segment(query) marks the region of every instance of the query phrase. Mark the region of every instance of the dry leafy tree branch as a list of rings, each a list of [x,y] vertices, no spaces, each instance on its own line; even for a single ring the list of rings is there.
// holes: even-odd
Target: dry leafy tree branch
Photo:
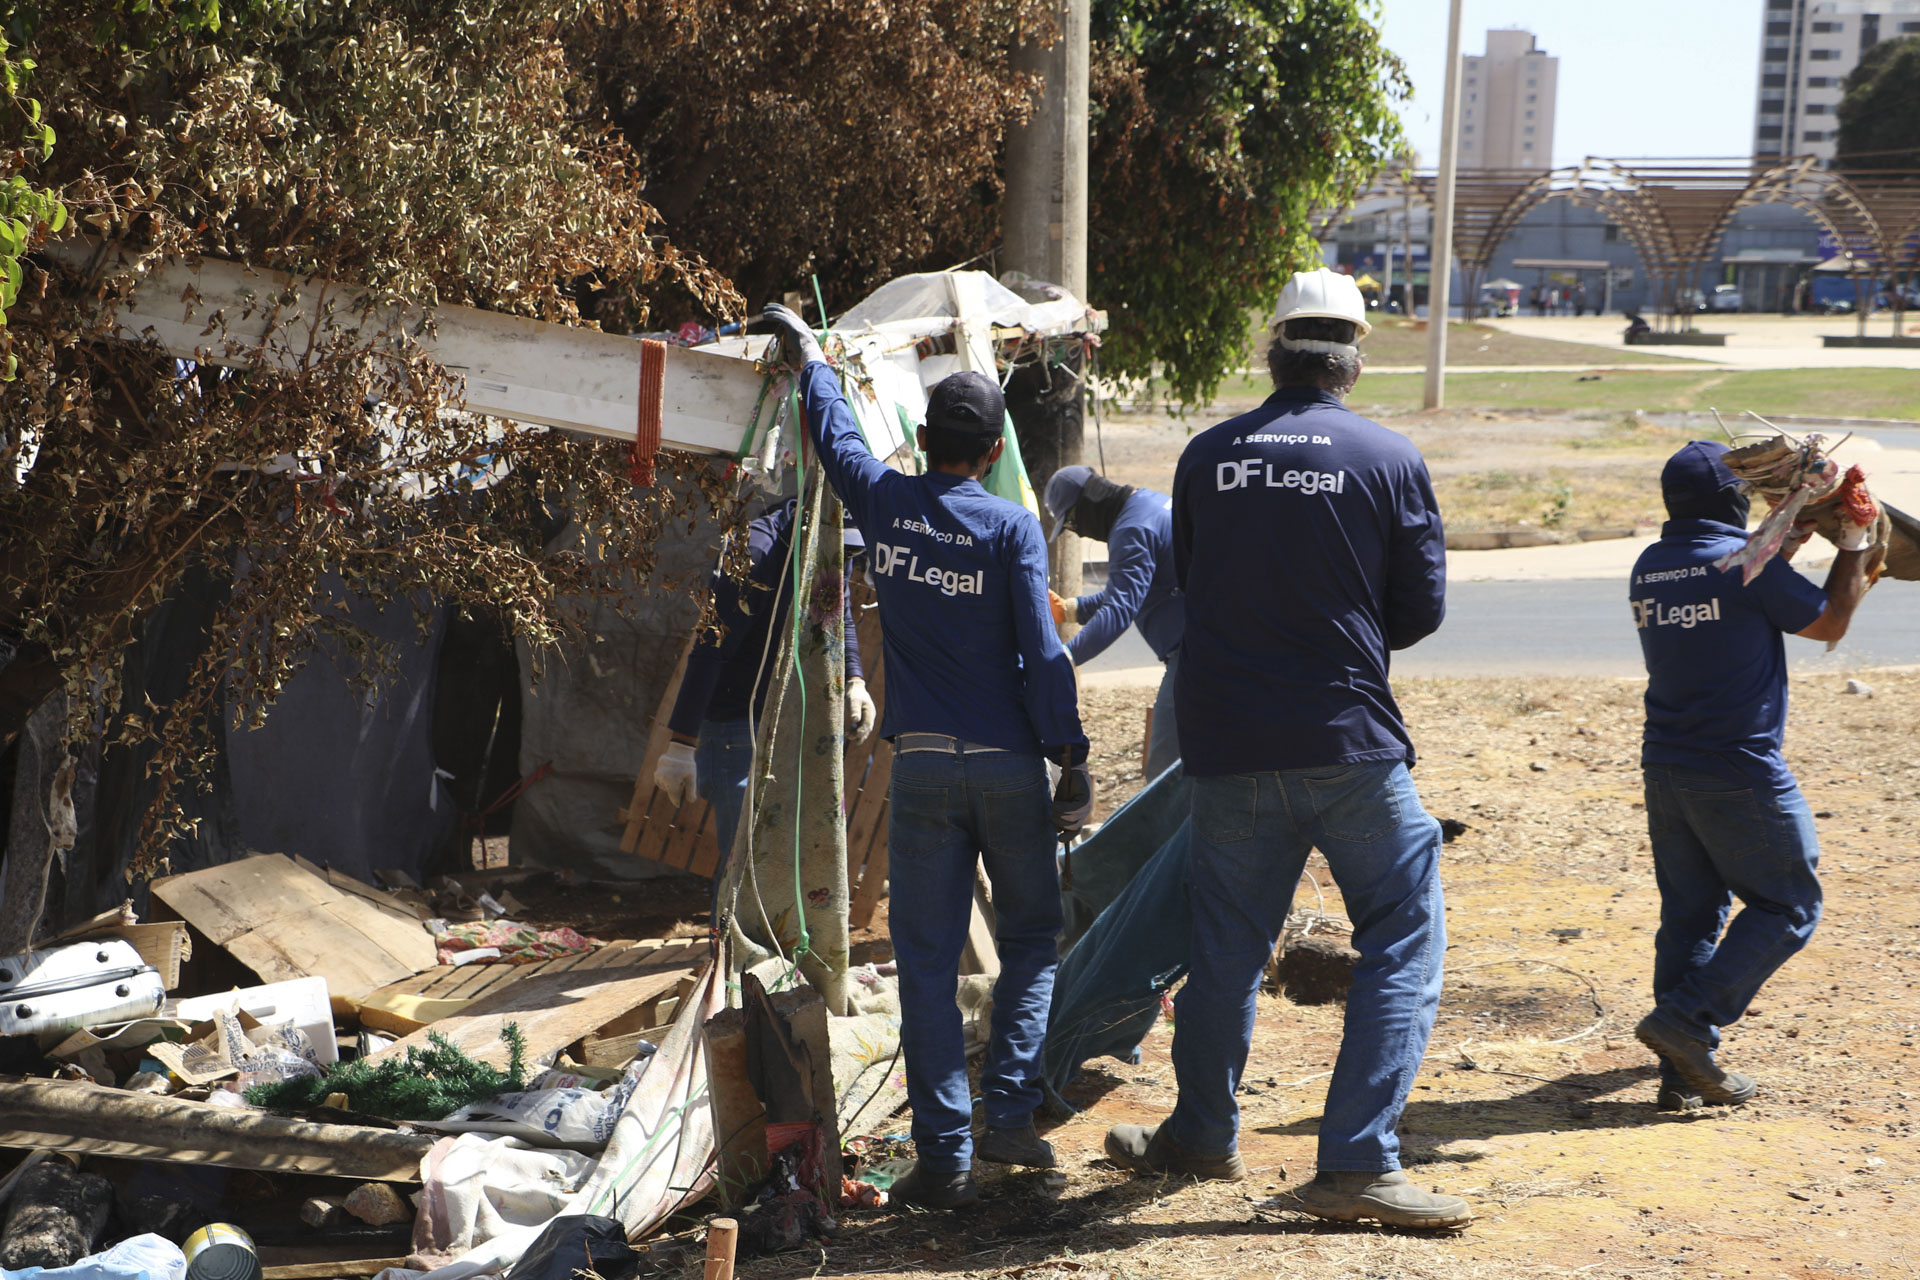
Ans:
[[[654,489],[634,490],[622,448],[457,413],[455,381],[400,334],[362,331],[358,311],[449,302],[625,330],[647,322],[647,294],[671,289],[710,317],[739,311],[726,278],[662,240],[632,152],[597,110],[561,39],[595,12],[587,3],[376,1],[354,4],[81,1],[60,6],[2,5],[8,37],[36,63],[34,86],[63,142],[32,165],[32,180],[60,193],[80,225],[113,247],[92,272],[30,254],[9,325],[21,372],[0,403],[0,737],[11,738],[42,699],[62,685],[111,711],[110,737],[159,743],[151,771],[164,783],[142,847],[150,854],[178,830],[177,787],[202,777],[216,705],[253,723],[307,655],[322,644],[375,680],[386,662],[371,638],[331,604],[350,594],[404,607],[432,601],[494,613],[536,650],[578,627],[581,600],[649,580],[661,530],[733,495],[713,469],[669,458]],[[205,254],[361,285],[335,301],[341,323],[245,347],[224,338],[221,315],[207,316],[211,359],[198,367],[108,336],[125,295],[152,265]],[[112,684],[119,652],[182,575],[197,564],[217,565],[233,582],[184,700],[166,708],[121,706]]]

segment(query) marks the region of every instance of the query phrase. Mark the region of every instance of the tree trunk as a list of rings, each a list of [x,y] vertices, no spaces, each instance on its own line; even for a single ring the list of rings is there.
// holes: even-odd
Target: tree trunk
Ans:
[[[65,743],[67,699],[63,691],[46,698],[29,719],[18,747],[5,861],[5,893],[0,898],[0,956],[19,955],[31,949],[32,938],[43,909],[49,873],[56,855],[72,848],[77,834],[72,794],[74,763]]]

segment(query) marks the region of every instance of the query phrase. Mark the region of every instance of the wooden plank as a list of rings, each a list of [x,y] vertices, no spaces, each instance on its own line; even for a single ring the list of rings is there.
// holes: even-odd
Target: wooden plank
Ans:
[[[154,339],[172,356],[214,364],[299,367],[315,334],[323,350],[341,333],[357,335],[378,350],[413,344],[463,379],[463,405],[468,411],[632,442],[639,405],[640,343],[629,337],[443,303],[432,309],[430,330],[421,309],[377,306],[361,313],[355,306],[359,286],[203,258],[197,267],[148,259],[149,272],[119,315],[118,335],[128,340]],[[659,405],[663,447],[735,456],[765,382],[752,360],[668,345]],[[97,249],[116,262],[135,256],[124,247],[72,237],[49,244],[45,251],[77,267],[90,268]]]
[[[605,954],[611,957],[632,956],[634,943],[616,941],[591,953],[579,953],[526,965],[475,962],[465,966],[441,966],[379,988],[366,998],[376,1008],[375,1017],[397,1020],[392,1007],[421,1000],[470,1002],[507,985],[542,973],[566,971]],[[377,1026],[367,1018],[367,1008],[363,1004],[361,1021]],[[397,1032],[404,1035],[415,1027],[403,1027]],[[633,960],[618,960],[622,965]]]
[[[267,984],[315,974],[324,976],[337,1013],[350,1013],[362,998],[390,982],[407,976],[406,968],[392,964],[383,954],[363,952],[351,942],[327,937],[324,927],[296,921],[274,922],[234,939],[223,950]]]
[[[526,1037],[529,1060],[577,1041],[664,991],[672,990],[684,973],[707,959],[704,941],[687,947],[669,946],[652,953],[645,964],[606,970],[548,972],[518,981],[480,998],[463,1013],[434,1024],[433,1028],[470,1056],[504,1068],[509,1048],[500,1038],[504,1025],[514,1022]],[[376,1063],[427,1043],[425,1029],[407,1036],[368,1059]]]
[[[649,1041],[657,1046],[666,1029],[665,1027],[656,1027],[609,1037],[587,1037],[582,1040],[580,1061],[586,1066],[621,1069],[632,1061],[641,1041]]]
[[[338,895],[315,876],[301,872],[281,854],[256,855],[187,874],[154,879],[151,892],[220,946],[226,947],[233,939],[282,917],[308,912]]]
[[[408,1260],[404,1257],[292,1264],[262,1268],[262,1280],[365,1280],[391,1268],[406,1268]]]
[[[689,860],[684,868],[689,873],[711,879],[717,872],[723,855],[718,844],[717,827],[710,807],[706,807],[706,811],[701,817]]]
[[[709,806],[697,797],[690,797],[674,815],[672,835],[663,851],[661,862],[676,869],[689,869],[696,859],[696,850],[704,832],[708,844],[714,843],[714,835],[709,831],[711,811]]]
[[[386,890],[365,884],[347,873],[328,867],[322,867],[299,855],[293,857],[295,864],[326,881],[331,887],[368,902],[384,913],[402,921],[417,923],[430,917],[423,916],[415,906],[396,897]]]
[[[416,919],[385,910],[357,894],[346,892],[280,854],[266,854],[152,882],[155,899],[206,935],[266,983],[308,976],[325,977],[336,1006],[345,1010],[374,990],[436,966],[435,941]]]
[[[646,857],[650,855],[640,852],[641,832],[652,812],[657,795],[653,780],[656,764],[670,740],[669,720],[692,651],[698,639],[697,633],[688,635],[661,699],[650,718],[647,742],[625,818],[627,824],[620,843],[620,849]]]
[[[434,1139],[356,1125],[317,1124],[254,1111],[246,1111],[77,1083],[30,1080],[0,1083],[0,1147],[49,1148],[66,1152],[275,1172],[304,1173],[406,1183],[419,1182],[419,1165]]]

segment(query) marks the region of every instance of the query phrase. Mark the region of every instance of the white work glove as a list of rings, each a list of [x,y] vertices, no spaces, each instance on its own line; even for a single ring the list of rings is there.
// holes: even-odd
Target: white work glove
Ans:
[[[867,688],[864,678],[855,677],[847,681],[845,698],[846,728],[847,736],[855,743],[864,742],[874,729],[877,719],[877,707]]]
[[[657,762],[654,777],[654,786],[677,806],[685,803],[696,791],[697,771],[693,745],[675,741],[670,743]]]

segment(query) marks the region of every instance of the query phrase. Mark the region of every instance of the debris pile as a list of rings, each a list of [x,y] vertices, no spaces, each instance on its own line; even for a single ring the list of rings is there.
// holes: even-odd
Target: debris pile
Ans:
[[[0,961],[0,1053],[0,1145],[20,1156],[0,1184],[0,1269],[68,1269],[73,1280],[302,1279],[433,1268],[515,1230],[533,1237],[590,1185],[635,1100],[685,1113],[689,1079],[648,1081],[683,1007],[682,1049],[660,1074],[687,1078],[709,982],[707,941],[603,941],[510,918],[525,912],[511,891],[527,873],[486,873],[424,886],[390,872],[382,889],[300,859],[267,853],[151,883],[152,920],[123,907]],[[685,1154],[669,1145],[669,1173],[696,1174],[711,1154],[710,1129],[691,1125]],[[611,1230],[620,1243],[635,1224],[623,1211]],[[212,1227],[219,1248],[194,1240]]]

